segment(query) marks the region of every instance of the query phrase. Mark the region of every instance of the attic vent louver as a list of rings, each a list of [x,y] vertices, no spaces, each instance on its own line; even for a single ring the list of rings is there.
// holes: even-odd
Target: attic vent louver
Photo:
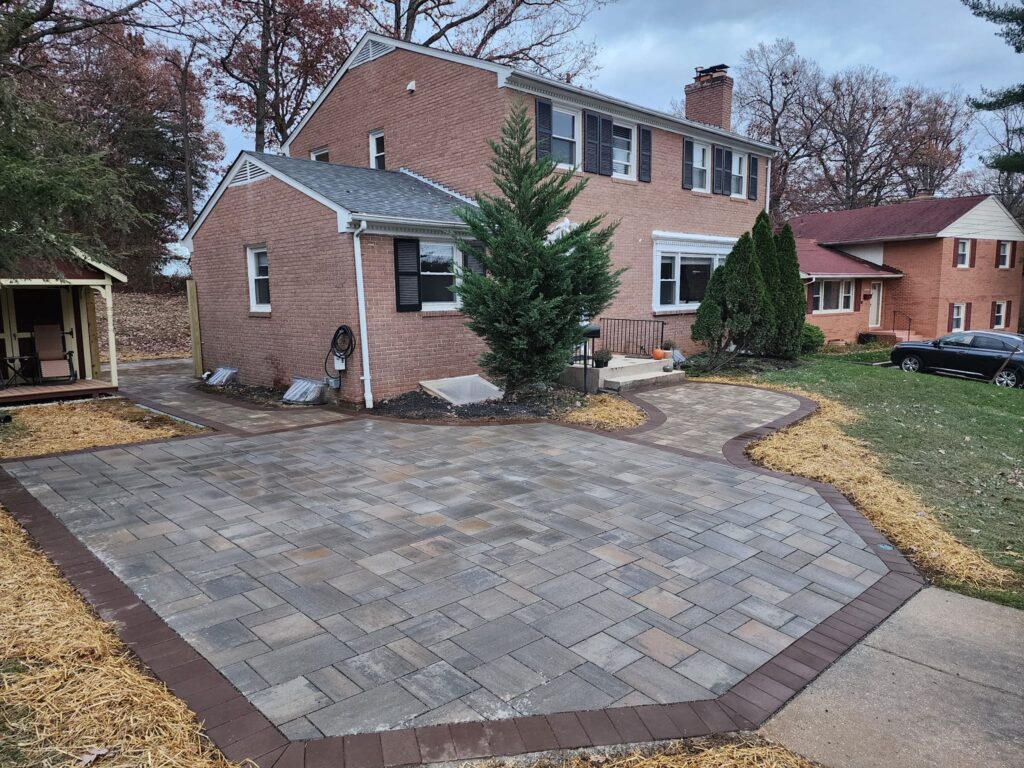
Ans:
[[[267,171],[249,160],[245,160],[236,173],[232,180],[230,186],[238,186],[248,184],[258,180],[269,176]]]
[[[350,65],[350,69],[357,67],[392,51],[394,47],[382,42],[375,40],[369,40],[353,59]]]

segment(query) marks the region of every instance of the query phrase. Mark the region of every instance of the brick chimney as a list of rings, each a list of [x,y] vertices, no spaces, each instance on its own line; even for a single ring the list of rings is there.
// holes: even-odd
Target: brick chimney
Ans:
[[[696,68],[695,80],[685,86],[685,115],[687,119],[718,126],[731,131],[731,115],[734,80],[727,73],[728,65],[720,64],[704,68]]]

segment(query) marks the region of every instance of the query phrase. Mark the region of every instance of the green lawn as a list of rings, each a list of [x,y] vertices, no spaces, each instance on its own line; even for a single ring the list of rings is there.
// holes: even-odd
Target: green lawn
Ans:
[[[878,452],[891,476],[916,490],[939,514],[941,522],[962,541],[979,550],[994,563],[1014,569],[1024,579],[1024,390],[1007,390],[985,383],[926,374],[909,374],[893,368],[874,367],[853,361],[885,359],[886,354],[868,350],[846,356],[831,354],[814,356],[797,368],[756,374],[754,380],[798,387],[824,395],[857,409],[865,418],[848,430],[852,436],[863,439]]]

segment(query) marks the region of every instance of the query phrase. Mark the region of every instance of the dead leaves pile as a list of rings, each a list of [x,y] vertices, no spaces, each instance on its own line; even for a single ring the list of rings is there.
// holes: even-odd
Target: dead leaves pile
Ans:
[[[644,423],[646,416],[644,411],[621,397],[607,394],[588,395],[579,406],[558,415],[558,419],[563,422],[607,431],[611,431],[635,427]]]
[[[123,292],[115,292],[113,299],[115,331],[118,357],[119,361],[187,357],[191,355],[191,341],[187,300],[185,293],[166,293],[154,294]],[[108,361],[106,334],[105,304],[101,301],[96,301],[97,322],[102,331],[99,335],[102,360]]]

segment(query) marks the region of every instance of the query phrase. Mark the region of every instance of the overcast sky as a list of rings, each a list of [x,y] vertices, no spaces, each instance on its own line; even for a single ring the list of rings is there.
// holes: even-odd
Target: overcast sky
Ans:
[[[681,98],[683,87],[692,77],[694,67],[722,63],[737,66],[744,51],[760,42],[786,36],[795,42],[799,53],[818,62],[826,72],[867,64],[892,74],[903,82],[938,88],[958,88],[966,95],[978,93],[981,87],[999,88],[1023,80],[1024,60],[996,35],[997,27],[972,15],[958,0],[725,0],[698,2],[691,0],[620,0],[590,17],[580,37],[598,42],[600,70],[590,85],[600,92],[666,111],[672,100]],[[229,162],[239,150],[252,147],[252,140],[236,129],[222,125]]]

